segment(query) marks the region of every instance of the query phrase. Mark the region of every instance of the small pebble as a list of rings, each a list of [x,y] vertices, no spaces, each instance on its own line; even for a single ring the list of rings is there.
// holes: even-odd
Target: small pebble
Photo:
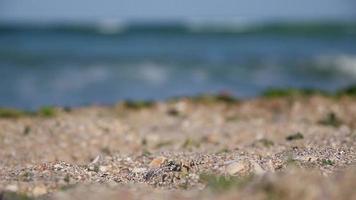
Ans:
[[[257,175],[261,175],[265,173],[266,171],[260,166],[261,165],[254,161],[251,161],[251,163],[253,167],[254,173]]]
[[[99,171],[104,172],[108,171],[107,170],[107,166],[100,166],[99,169]]]
[[[157,168],[161,167],[163,163],[167,160],[165,157],[158,157],[154,159],[150,162],[149,167],[152,168]]]
[[[226,169],[225,169],[228,174],[233,175],[241,174],[249,171],[250,165],[250,163],[246,160],[240,160],[242,161],[237,161],[233,162],[226,166]]]
[[[147,171],[147,169],[145,168],[134,168],[130,171],[133,173],[143,173]]]

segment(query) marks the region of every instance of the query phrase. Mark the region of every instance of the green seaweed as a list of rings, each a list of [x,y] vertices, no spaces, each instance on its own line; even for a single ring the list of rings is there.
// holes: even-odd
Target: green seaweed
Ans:
[[[330,114],[329,112],[325,118],[320,120],[318,123],[322,125],[329,126],[337,127],[341,126],[343,122],[338,118],[334,112],[330,112]]]
[[[141,145],[146,146],[147,146],[148,142],[146,138],[144,138],[146,137],[142,138],[141,143]]]
[[[0,192],[0,199],[3,200],[32,200],[35,199],[26,195],[27,194],[13,192],[7,191],[3,192]]]
[[[165,141],[162,141],[156,144],[155,147],[156,148],[161,148],[165,146],[169,146],[173,144],[174,144],[174,142],[169,140]]]
[[[228,148],[226,147],[225,147],[216,152],[219,154],[222,153],[228,153],[232,151]]]
[[[232,116],[228,116],[225,118],[227,122],[236,122],[240,120],[240,116],[238,115],[234,115]]]
[[[353,85],[349,86],[343,89],[339,90],[336,94],[338,96],[356,96],[356,85]]]
[[[237,103],[239,100],[233,96],[229,94],[223,94],[225,93],[220,94],[215,94],[217,95],[211,94],[203,94],[187,98],[196,103],[213,103],[220,102],[224,103],[229,104]]]
[[[54,107],[50,106],[46,106],[41,108],[37,111],[37,115],[45,117],[52,117],[56,115],[56,109]]]
[[[319,95],[327,97],[337,97],[346,96],[355,97],[356,95],[356,85],[351,85],[349,86],[341,89],[335,92],[327,92],[327,91],[310,88],[271,88],[264,91],[261,96],[264,97],[268,98],[287,97],[307,97],[317,95]]]
[[[304,138],[303,134],[302,134],[299,132],[297,132],[297,133],[290,135],[286,137],[286,140],[290,141],[295,140],[299,140]]]
[[[145,149],[143,149],[142,152],[142,156],[148,157],[149,156],[153,154],[149,151],[150,150]]]
[[[260,143],[265,147],[270,147],[274,145],[274,142],[268,139],[264,138],[261,139],[257,141]]]
[[[26,112],[15,109],[9,108],[0,108],[0,118],[18,118],[26,115],[27,114]]]
[[[107,155],[111,155],[112,153],[109,147],[107,146],[103,147],[99,150],[104,154]]]
[[[330,95],[326,92],[321,90],[304,88],[305,89],[288,88],[282,89],[284,88],[272,88],[266,90],[262,93],[262,97],[270,98],[285,97],[304,97],[308,96],[317,95],[329,96]]]
[[[264,191],[266,195],[266,199],[269,200],[277,200],[284,199],[286,198],[281,196],[284,195],[280,193],[276,187],[277,186],[275,186],[270,182],[265,182],[260,185],[260,190],[261,188],[263,192]]]
[[[70,177],[69,173],[68,175],[67,173],[63,179],[66,183],[69,183],[71,178]]]
[[[70,190],[76,187],[77,187],[78,184],[66,184],[68,185],[64,185],[59,188],[60,191],[65,191]],[[67,183],[69,183],[68,181]]]
[[[286,165],[289,166],[295,166],[297,164],[297,160],[294,158],[292,154],[289,154],[286,159]]]
[[[200,142],[197,141],[190,138],[187,138],[184,142],[182,146],[184,148],[192,148],[194,147],[199,148],[200,146]]]
[[[329,159],[322,159],[322,164],[325,165],[334,165],[335,163],[335,162]]]
[[[27,127],[26,125],[23,131],[23,134],[26,135],[28,135],[31,131],[31,127],[27,125]]]
[[[180,111],[174,108],[172,108],[168,110],[167,113],[168,115],[176,117],[181,115],[181,113],[179,112]]]
[[[56,109],[55,107],[47,106],[40,108],[37,112],[33,112],[21,110],[10,108],[0,108],[0,118],[7,118],[14,119],[22,117],[34,116],[51,117],[55,116],[57,114]]]
[[[123,103],[123,105],[127,108],[135,110],[141,110],[139,109],[149,108],[153,106],[154,104],[154,102],[152,101],[134,101],[128,100]]]

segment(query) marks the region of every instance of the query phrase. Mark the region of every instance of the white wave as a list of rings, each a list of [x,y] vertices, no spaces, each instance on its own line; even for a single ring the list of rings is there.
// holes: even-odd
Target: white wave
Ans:
[[[139,67],[137,75],[137,79],[138,78],[149,84],[154,85],[158,85],[163,84],[167,81],[169,77],[169,73],[168,69],[163,66],[160,66],[156,64],[150,63],[146,63]]]
[[[100,21],[97,25],[97,29],[99,33],[104,34],[115,34],[120,33],[126,30],[126,25],[122,22],[117,20],[107,19],[106,20]]]
[[[332,55],[334,56],[321,56],[317,58],[317,66],[322,69],[329,69],[338,71],[356,78],[356,55],[336,55],[338,56]]]
[[[98,66],[93,66],[83,69],[71,69],[65,70],[62,72],[56,75],[55,79],[54,79],[49,83],[52,88],[57,91],[63,92],[74,91],[87,87],[91,84],[96,84],[94,83],[102,82],[108,79],[110,75],[110,73],[108,69],[104,67]]]

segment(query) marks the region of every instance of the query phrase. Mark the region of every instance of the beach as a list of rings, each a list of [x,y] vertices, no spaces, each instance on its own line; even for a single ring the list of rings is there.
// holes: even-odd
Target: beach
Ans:
[[[213,96],[181,97],[163,101],[143,102],[120,102],[114,105],[91,105],[79,107],[52,107],[44,108],[36,113],[28,113],[10,110],[0,112],[0,199],[187,199],[356,199],[356,173],[356,101],[353,95],[329,96],[320,94],[294,95],[288,96],[281,92],[268,96],[239,100],[225,94]]]

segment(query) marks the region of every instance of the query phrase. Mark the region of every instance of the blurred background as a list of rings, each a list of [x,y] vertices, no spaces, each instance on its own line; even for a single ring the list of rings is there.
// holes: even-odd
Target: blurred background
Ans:
[[[254,97],[267,88],[295,87],[300,88],[315,88],[330,91],[356,83],[356,0],[252,0],[248,1],[236,0],[149,0],[28,0],[0,0],[0,107],[10,107],[33,109],[46,105],[76,106],[92,104],[111,104],[123,99],[144,100],[160,100],[175,96],[213,92],[226,91],[241,98]]]

